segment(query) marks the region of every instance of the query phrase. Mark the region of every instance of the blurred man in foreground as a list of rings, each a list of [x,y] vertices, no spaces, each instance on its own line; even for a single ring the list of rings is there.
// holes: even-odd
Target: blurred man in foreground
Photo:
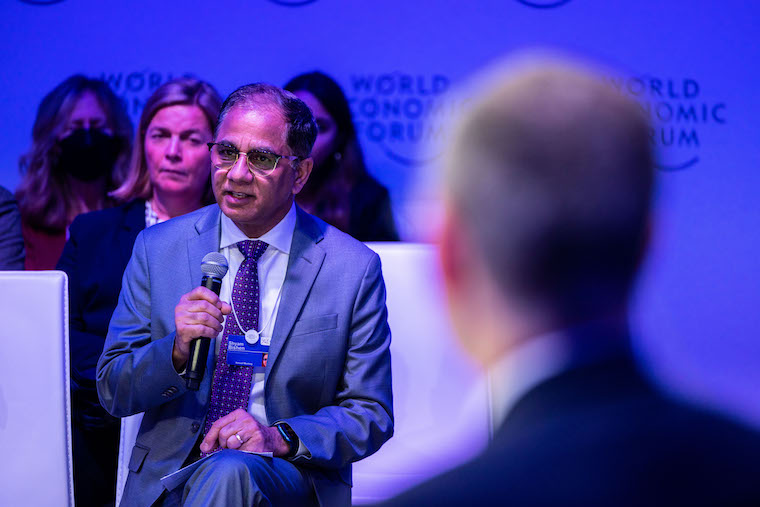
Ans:
[[[704,411],[667,398],[647,381],[634,364],[628,336],[626,309],[635,277],[647,246],[654,175],[648,123],[634,102],[622,97],[591,73],[557,62],[530,65],[491,86],[459,122],[446,157],[445,214],[441,238],[441,259],[453,322],[466,348],[491,371],[494,388],[495,438],[487,451],[475,460],[397,498],[393,505],[677,505],[754,503],[760,500],[760,440],[752,431]]]

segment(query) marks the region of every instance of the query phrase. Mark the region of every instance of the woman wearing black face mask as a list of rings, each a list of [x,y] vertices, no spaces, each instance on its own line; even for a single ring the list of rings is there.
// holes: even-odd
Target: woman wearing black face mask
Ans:
[[[26,258],[25,267],[29,270],[54,269],[64,247],[68,227],[76,216],[82,213],[115,205],[107,193],[118,187],[125,179],[131,144],[132,126],[123,104],[105,82],[76,75],[67,79],[42,99],[32,131],[33,143],[29,152],[21,158],[22,180],[15,194],[21,211]]]

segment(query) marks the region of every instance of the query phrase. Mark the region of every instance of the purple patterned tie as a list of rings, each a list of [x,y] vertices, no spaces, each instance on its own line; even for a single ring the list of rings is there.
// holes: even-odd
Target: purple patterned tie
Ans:
[[[237,272],[232,291],[232,302],[237,319],[244,328],[240,330],[234,315],[230,314],[226,319],[212,382],[210,404],[203,434],[207,434],[212,424],[218,419],[239,408],[247,411],[252,379],[252,367],[227,365],[228,335],[243,335],[249,329],[259,329],[259,310],[260,300],[258,279],[257,262],[266,249],[268,245],[261,241],[247,240],[237,243],[237,247],[245,257]]]

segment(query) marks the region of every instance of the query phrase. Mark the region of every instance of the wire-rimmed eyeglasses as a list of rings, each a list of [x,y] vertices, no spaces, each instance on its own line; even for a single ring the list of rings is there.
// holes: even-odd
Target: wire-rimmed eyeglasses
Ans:
[[[212,158],[212,165],[224,169],[229,169],[236,163],[240,155],[245,155],[249,170],[254,174],[266,176],[275,170],[280,159],[282,158],[294,161],[301,159],[297,156],[288,156],[260,150],[252,150],[248,152],[242,152],[235,147],[228,144],[209,142],[208,145]]]

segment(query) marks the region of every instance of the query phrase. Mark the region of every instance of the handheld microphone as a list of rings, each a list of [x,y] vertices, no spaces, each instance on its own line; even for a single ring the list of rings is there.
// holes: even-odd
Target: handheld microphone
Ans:
[[[203,337],[199,337],[192,340],[190,348],[190,355],[185,375],[187,388],[194,391],[198,390],[204,375],[211,339]],[[202,260],[201,269],[204,275],[201,282],[201,286],[205,287],[219,295],[221,287],[222,279],[228,271],[228,264],[226,258],[220,253],[216,252],[212,252],[205,255]]]

